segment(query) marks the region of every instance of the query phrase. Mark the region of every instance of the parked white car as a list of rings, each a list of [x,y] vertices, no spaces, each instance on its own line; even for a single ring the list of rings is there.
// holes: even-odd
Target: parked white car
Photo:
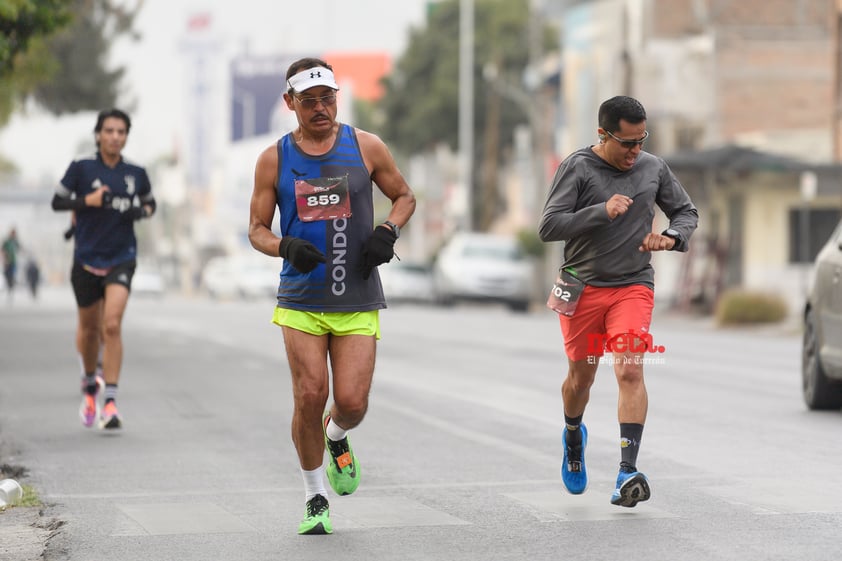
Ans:
[[[394,260],[378,267],[381,283],[388,303],[399,302],[432,303],[434,299],[433,279],[431,268],[426,264]]]
[[[155,270],[138,269],[133,276],[131,286],[131,294],[137,296],[141,296],[160,297],[164,295],[165,291],[165,283],[162,275],[159,271]]]
[[[215,257],[209,260],[203,271],[202,278],[202,286],[211,298],[270,298],[276,296],[280,277],[281,261],[267,256],[256,254]]]
[[[152,297],[156,298],[163,297],[167,289],[167,284],[164,277],[163,271],[158,262],[154,259],[139,259],[132,279],[131,286],[131,294],[135,296]]]
[[[842,405],[842,288],[839,281],[842,276],[842,222],[840,222],[817,256],[814,265],[814,277],[808,293],[803,317],[804,325],[802,344],[802,396],[808,408],[812,410],[839,410]]]
[[[439,253],[433,269],[434,284],[437,300],[445,306],[459,300],[471,300],[504,303],[514,311],[528,311],[533,271],[533,263],[523,251],[516,237],[481,233],[456,233],[445,245]]]

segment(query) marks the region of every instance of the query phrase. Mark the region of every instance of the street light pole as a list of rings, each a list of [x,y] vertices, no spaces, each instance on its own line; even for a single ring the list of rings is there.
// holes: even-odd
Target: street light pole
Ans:
[[[464,195],[465,207],[464,228],[467,232],[472,230],[473,214],[473,180],[472,176],[473,166],[474,137],[473,116],[474,104],[473,79],[474,57],[474,0],[460,0],[459,71],[459,102],[458,135],[460,162],[460,180]]]

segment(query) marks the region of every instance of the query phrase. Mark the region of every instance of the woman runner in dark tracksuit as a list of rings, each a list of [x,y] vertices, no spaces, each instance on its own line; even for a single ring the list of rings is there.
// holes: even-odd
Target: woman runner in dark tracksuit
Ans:
[[[136,265],[137,245],[133,221],[151,216],[157,207],[145,168],[126,161],[122,155],[131,124],[128,114],[115,108],[99,113],[94,131],[98,150],[93,156],[75,160],[69,166],[57,189],[51,207],[58,211],[73,210],[75,217],[75,245],[71,280],[78,309],[78,323],[76,343],[83,369],[81,419],[84,426],[92,426],[98,414],[100,429],[121,429],[122,421],[116,406],[116,399],[123,354],[121,326]],[[102,344],[102,377],[98,376],[97,365]],[[104,402],[100,411],[98,395],[104,384]]]

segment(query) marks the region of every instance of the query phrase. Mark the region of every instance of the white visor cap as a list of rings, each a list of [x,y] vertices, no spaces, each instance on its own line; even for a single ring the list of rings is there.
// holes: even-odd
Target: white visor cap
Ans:
[[[332,71],[324,67],[317,66],[300,72],[294,75],[287,80],[288,86],[297,93],[300,93],[315,86],[326,86],[335,90],[339,90]]]

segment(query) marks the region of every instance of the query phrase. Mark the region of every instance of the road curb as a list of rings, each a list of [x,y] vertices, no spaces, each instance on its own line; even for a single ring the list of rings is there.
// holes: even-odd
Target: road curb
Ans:
[[[0,559],[8,559],[18,561],[39,561],[43,559],[43,555],[48,541],[62,524],[56,521],[49,521],[44,518],[40,507],[8,507],[0,512]]]

